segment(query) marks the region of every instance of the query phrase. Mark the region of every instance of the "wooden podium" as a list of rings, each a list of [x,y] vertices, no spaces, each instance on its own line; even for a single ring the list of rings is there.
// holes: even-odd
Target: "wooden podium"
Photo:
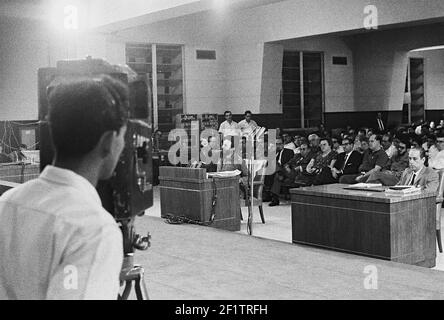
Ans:
[[[204,223],[209,222],[211,214],[212,202],[214,187],[212,178],[206,179],[206,169],[197,169],[178,167],[160,167],[159,172],[161,209],[161,217],[164,218],[168,215],[181,216]],[[215,208],[215,217],[213,222],[208,226],[233,231],[240,231],[240,220],[239,177],[235,177],[219,178],[215,178],[215,188],[217,196],[217,202]]]

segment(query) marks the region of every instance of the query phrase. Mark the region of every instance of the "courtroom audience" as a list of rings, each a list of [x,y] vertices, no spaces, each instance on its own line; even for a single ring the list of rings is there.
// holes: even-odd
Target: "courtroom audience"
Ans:
[[[303,186],[315,184],[319,185],[324,184],[325,178],[323,177],[329,175],[332,167],[333,167],[337,157],[337,153],[332,150],[332,144],[330,138],[320,138],[319,146],[320,150],[315,158],[311,159],[304,172],[295,179],[295,184]]]
[[[400,180],[401,176],[404,171],[409,165],[409,155],[410,143],[407,141],[400,141],[398,144],[397,152],[390,160],[390,168],[387,170],[383,170],[379,172],[375,172],[370,175],[367,182],[370,183],[380,183],[384,186],[393,186],[397,184]]]
[[[344,148],[342,146],[342,140],[341,138],[337,136],[333,136],[331,139],[332,143],[332,149],[338,153],[339,154],[343,153],[344,152]]]
[[[351,138],[346,137],[342,141],[342,145],[344,149],[344,153],[338,154],[337,160],[334,165],[331,171],[330,183],[338,183],[341,176],[346,175],[355,175],[359,173],[359,167],[362,162],[362,154],[359,152],[353,149],[353,144]]]
[[[292,153],[296,153],[297,147],[293,141],[293,139],[291,135],[287,133],[283,133],[282,136],[283,141],[284,145],[284,149],[288,149],[292,151],[294,152]]]
[[[269,206],[279,205],[279,198],[278,196],[280,192],[280,186],[278,187],[277,185],[282,178],[285,174],[285,165],[292,159],[297,155],[290,149],[285,149],[283,143],[282,139],[278,138],[276,140],[276,168],[275,173],[273,179],[273,184],[270,191],[271,191],[272,200]],[[275,182],[276,179],[279,182]],[[278,190],[275,189],[278,188]],[[277,192],[277,197],[276,195]]]
[[[360,174],[345,175],[340,178],[340,183],[348,184],[352,184],[362,182],[366,182],[371,174],[378,172],[389,167],[389,159],[386,153],[383,149],[381,145],[382,140],[382,136],[373,134],[369,140],[369,149],[364,152],[363,157],[363,162],[359,168]]]
[[[389,158],[389,159],[396,154],[396,150],[397,151],[394,145],[393,144],[392,136],[388,133],[387,133],[382,136],[382,146],[384,150]]]

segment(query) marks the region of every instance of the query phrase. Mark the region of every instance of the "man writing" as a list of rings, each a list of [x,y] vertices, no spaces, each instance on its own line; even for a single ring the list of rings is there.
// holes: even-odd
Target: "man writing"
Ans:
[[[54,164],[46,166],[39,177],[6,192],[0,199],[0,295],[0,299],[116,299],[119,289],[119,276],[123,258],[122,235],[114,219],[103,207],[95,187],[98,181],[110,178],[114,170],[124,146],[127,116],[128,89],[125,85],[107,76],[97,79],[84,79],[61,83],[53,88],[49,96],[49,128],[55,151]]]

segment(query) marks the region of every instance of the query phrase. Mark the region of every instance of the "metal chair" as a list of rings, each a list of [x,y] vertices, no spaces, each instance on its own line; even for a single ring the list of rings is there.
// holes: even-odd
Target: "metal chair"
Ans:
[[[436,200],[436,234],[439,251],[441,253],[443,252],[442,248],[441,231],[441,212],[442,204],[444,200],[444,169],[442,169],[437,171],[439,175],[439,183],[438,192]]]
[[[263,207],[262,194],[264,185],[265,175],[267,160],[256,160],[255,167],[255,176],[253,182],[253,207],[258,205],[261,218],[263,224],[265,224],[264,214],[263,211]],[[241,199],[240,203],[240,207],[248,207],[248,203],[245,199]],[[240,216],[243,221],[242,214],[240,209]]]

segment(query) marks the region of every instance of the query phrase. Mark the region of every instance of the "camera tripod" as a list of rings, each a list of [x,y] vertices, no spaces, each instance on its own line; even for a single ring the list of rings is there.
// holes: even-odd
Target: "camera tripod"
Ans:
[[[134,229],[131,227],[132,246],[131,252],[127,252],[124,254],[124,258],[122,267],[120,275],[120,281],[122,285],[125,284],[125,286],[122,294],[118,296],[118,300],[127,300],[131,291],[132,286],[134,281],[134,286],[137,300],[149,300],[148,292],[146,286],[144,278],[144,268],[138,264],[134,264],[134,255],[133,248],[140,250],[147,250],[150,245],[151,235],[149,234],[145,237],[133,233]]]
[[[120,274],[120,281],[125,283],[125,287],[122,295],[119,295],[118,300],[127,300],[129,296],[132,287],[133,281],[137,300],[149,300],[148,292],[146,286],[144,279],[144,268],[140,265],[134,264],[134,257],[132,253],[130,253],[125,255],[122,270]]]

